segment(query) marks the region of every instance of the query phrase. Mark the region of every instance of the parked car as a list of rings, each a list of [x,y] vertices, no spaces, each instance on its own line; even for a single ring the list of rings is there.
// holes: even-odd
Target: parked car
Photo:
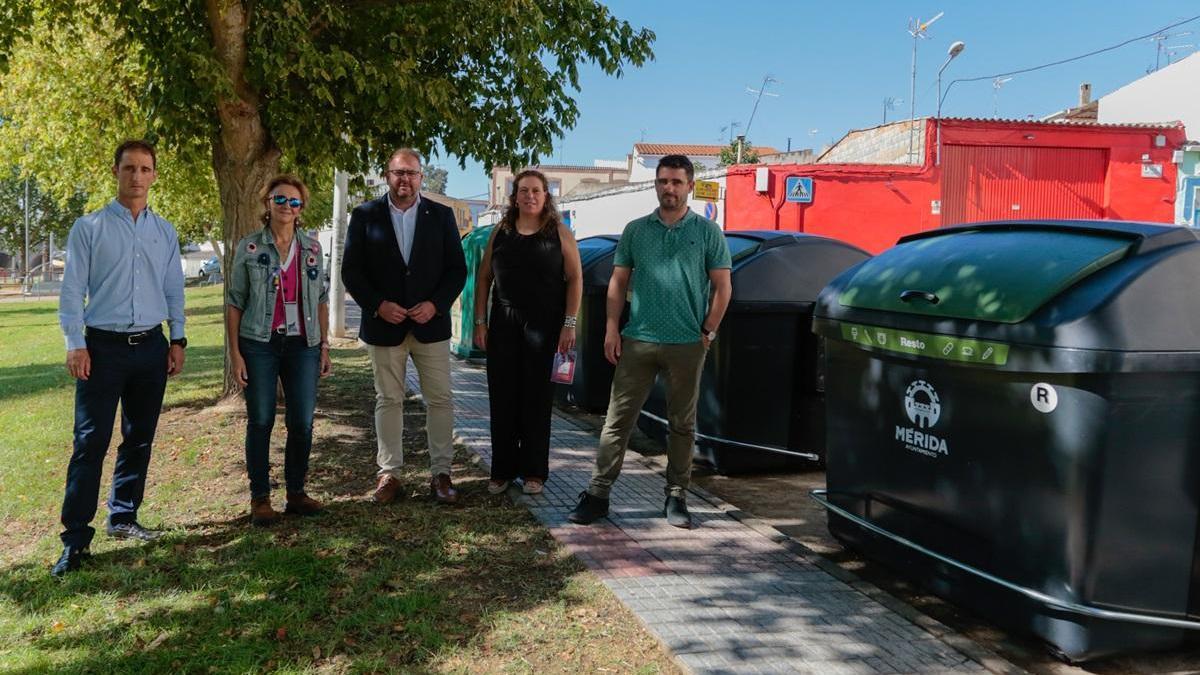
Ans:
[[[202,264],[199,271],[199,276],[206,278],[216,274],[220,274],[221,270],[221,262],[219,256],[213,256]]]

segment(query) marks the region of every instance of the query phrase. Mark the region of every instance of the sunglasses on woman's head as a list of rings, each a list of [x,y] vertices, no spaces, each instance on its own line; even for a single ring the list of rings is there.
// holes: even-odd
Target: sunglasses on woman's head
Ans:
[[[275,195],[271,197],[272,202],[277,205],[282,205],[286,204],[292,208],[299,208],[303,206],[304,202],[298,198],[289,198],[283,195]]]

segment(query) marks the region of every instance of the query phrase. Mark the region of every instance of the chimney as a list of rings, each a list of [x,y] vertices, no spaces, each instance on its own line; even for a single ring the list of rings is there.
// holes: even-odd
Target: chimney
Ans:
[[[1091,83],[1082,83],[1079,88],[1079,107],[1085,106],[1091,102]]]

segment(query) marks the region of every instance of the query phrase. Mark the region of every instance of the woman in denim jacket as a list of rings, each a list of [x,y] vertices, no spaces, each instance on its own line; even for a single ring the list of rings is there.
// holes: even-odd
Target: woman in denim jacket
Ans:
[[[281,175],[271,179],[264,192],[263,229],[242,239],[237,245],[226,294],[226,326],[230,341],[231,372],[244,393],[247,408],[246,461],[251,493],[251,523],[266,526],[279,519],[270,502],[269,448],[276,407],[276,382],[281,379],[285,398],[287,437],[285,452],[286,512],[303,516],[318,512],[323,506],[304,492],[311,445],[318,378],[332,373],[328,347],[328,304],[319,241],[299,230],[301,213],[308,198],[307,186],[296,176]]]

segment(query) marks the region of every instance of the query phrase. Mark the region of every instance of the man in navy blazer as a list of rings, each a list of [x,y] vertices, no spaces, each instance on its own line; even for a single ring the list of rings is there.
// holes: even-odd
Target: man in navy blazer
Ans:
[[[431,465],[431,493],[439,502],[454,503],[459,498],[451,480],[453,417],[448,343],[451,336],[451,306],[464,287],[467,269],[454,215],[449,207],[421,198],[422,158],[415,150],[404,148],[393,152],[385,173],[389,189],[386,195],[358,206],[351,215],[343,258],[342,276],[345,286],[363,312],[359,337],[366,344],[372,363],[376,393],[375,426],[377,441],[378,482],[373,499],[383,505],[395,500],[400,485],[396,474],[403,463],[402,435],[406,361],[411,356],[416,366],[427,411],[426,428]]]

